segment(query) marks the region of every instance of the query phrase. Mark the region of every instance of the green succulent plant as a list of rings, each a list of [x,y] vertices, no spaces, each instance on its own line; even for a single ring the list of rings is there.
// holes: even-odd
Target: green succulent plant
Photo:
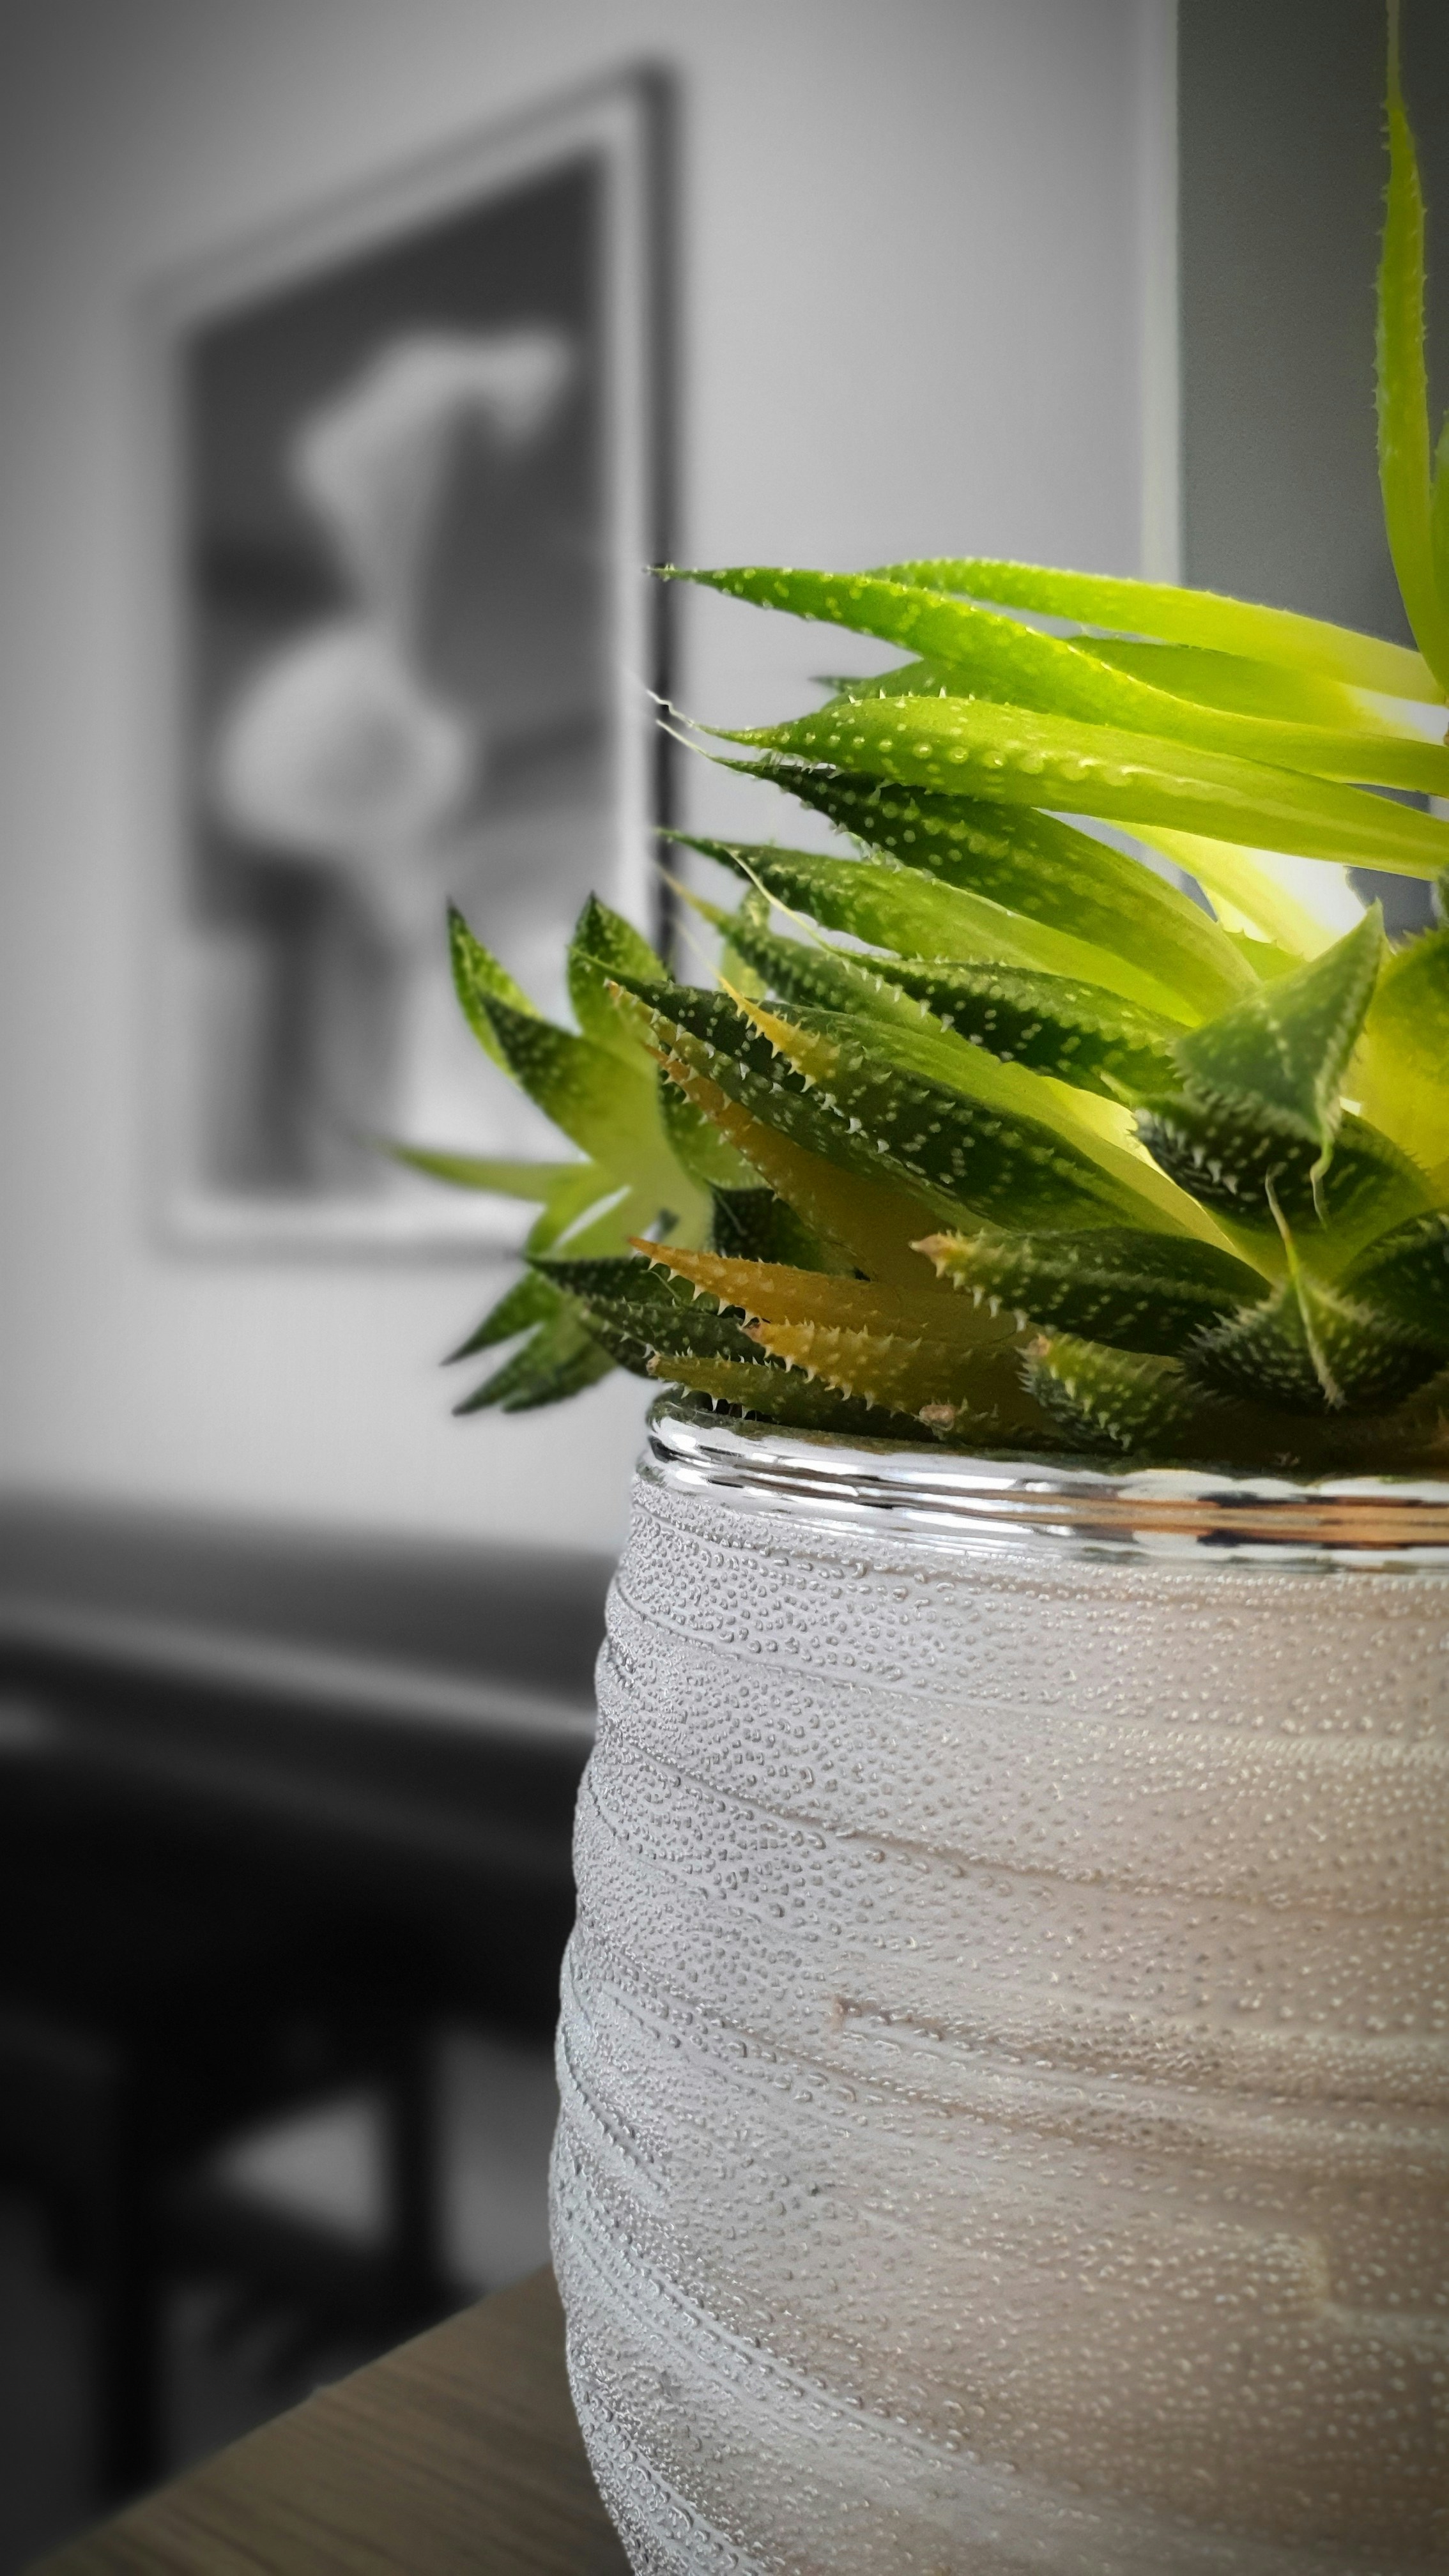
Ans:
[[[760,567],[668,575],[886,642],[910,657],[882,678],[838,683],[812,713],[709,737],[729,764],[834,826],[839,852],[679,836],[739,882],[734,908],[694,902],[724,943],[716,986],[682,984],[629,924],[591,900],[568,952],[573,1031],[544,1020],[459,917],[451,924],[458,995],[480,1042],[560,1128],[575,1158],[534,1165],[407,1151],[421,1169],[538,1204],[523,1272],[455,1356],[514,1346],[459,1410],[549,1404],[620,1365],[771,1422],[962,1445],[1297,1468],[1442,1466],[1449,1445],[1449,822],[1382,789],[1449,801],[1449,428],[1432,456],[1423,347],[1424,207],[1391,37],[1388,199],[1378,297],[1379,456],[1388,541],[1418,651],[1274,608],[1186,589],[975,558],[903,563],[859,575]],[[1395,945],[1376,905],[1337,936],[1312,881],[1338,889],[1346,865],[1401,872],[1435,884],[1439,926]]]

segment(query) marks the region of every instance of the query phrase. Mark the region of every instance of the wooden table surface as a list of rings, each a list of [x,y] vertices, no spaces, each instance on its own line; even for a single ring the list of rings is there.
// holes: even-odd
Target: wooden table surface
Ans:
[[[550,2271],[494,2296],[302,2404],[42,2563],[32,2576],[302,2576],[510,2576],[628,2576],[628,2563],[597,2498],[571,2406],[564,2367],[562,2314]]]

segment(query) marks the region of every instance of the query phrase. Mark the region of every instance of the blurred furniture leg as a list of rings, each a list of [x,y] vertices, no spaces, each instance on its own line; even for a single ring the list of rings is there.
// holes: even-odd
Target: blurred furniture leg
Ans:
[[[95,2486],[102,2500],[125,2498],[154,2483],[164,2468],[164,2336],[163,2283],[159,2273],[153,2188],[135,2068],[126,2068],[113,2088],[110,2124],[101,2138],[93,2206],[92,2281],[89,2325]]]

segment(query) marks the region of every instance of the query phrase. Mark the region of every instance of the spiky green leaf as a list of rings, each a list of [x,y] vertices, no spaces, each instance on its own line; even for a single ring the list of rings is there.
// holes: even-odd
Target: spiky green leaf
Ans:
[[[825,762],[919,787],[1169,827],[1432,879],[1449,863],[1449,824],[1366,791],[1077,719],[960,697],[866,702],[766,728],[709,728],[722,740],[807,763]]]
[[[782,1264],[805,1269],[835,1269],[839,1266],[787,1202],[770,1189],[756,1186],[714,1190],[710,1250],[723,1257]]]
[[[637,1042],[621,1024],[608,992],[610,980],[620,974],[646,979],[665,977],[666,968],[646,939],[623,917],[590,894],[578,918],[567,953],[567,979],[570,1003],[582,1034],[598,1046],[632,1059]]]
[[[1449,1211],[1438,1209],[1412,1219],[1376,1241],[1348,1267],[1340,1284],[1346,1297],[1361,1299],[1419,1336],[1435,1351],[1449,1358]]]
[[[1269,1299],[1213,1327],[1200,1337],[1185,1363],[1194,1380],[1224,1393],[1292,1412],[1378,1411],[1395,1405],[1435,1376],[1444,1355],[1378,1306],[1318,1279],[1297,1264]]]
[[[1012,1311],[1020,1321],[1055,1327],[1086,1340],[1163,1356],[1180,1356],[1194,1336],[1269,1293],[1269,1283],[1233,1255],[1203,1242],[1121,1229],[1104,1229],[1067,1235],[984,1230],[970,1236],[940,1235],[921,1244],[941,1275],[980,1301]]]
[[[1323,955],[1256,989],[1221,1017],[1177,1038],[1174,1052],[1184,1083],[1199,1098],[1236,1114],[1266,1134],[1305,1139],[1315,1147],[1318,1167],[1325,1168],[1342,1116],[1342,1084],[1365,1019],[1384,952],[1381,908],[1375,903],[1358,926]]]
[[[760,1355],[739,1321],[713,1297],[699,1293],[635,1252],[616,1258],[556,1261],[547,1265],[546,1282],[572,1302],[583,1321],[620,1364],[645,1375],[654,1356],[724,1357],[754,1363]]]
[[[450,1365],[516,1337],[520,1333],[553,1320],[560,1310],[557,1292],[535,1271],[527,1271],[493,1304],[470,1335],[449,1355],[445,1365]]]
[[[1142,737],[1155,737],[1319,777],[1353,780],[1438,794],[1449,793],[1449,753],[1412,732],[1400,736],[1386,726],[1336,728],[1285,720],[1272,712],[1226,707],[1166,690],[1080,639],[1061,639],[1013,618],[910,583],[865,574],[841,575],[772,567],[737,567],[678,575],[741,600],[836,625],[908,647],[927,659],[908,668],[927,695],[937,690],[993,700],[1001,706],[1056,715]],[[875,693],[892,699],[899,682]]]
[[[1129,638],[1161,639],[1311,672],[1393,696],[1440,701],[1445,693],[1419,654],[1322,620],[1213,593],[1131,578],[1088,574],[981,557],[921,559],[878,567],[881,577],[1108,630]]]
[[[1025,1380],[1034,1398],[1072,1447],[1089,1452],[1106,1447],[1129,1455],[1158,1456],[1211,1455],[1212,1447],[1211,1401],[1189,1384],[1175,1360],[1121,1351],[1064,1333],[1043,1335],[1028,1358]]]
[[[747,879],[784,907],[806,913],[826,927],[907,956],[986,960],[1055,973],[1123,993],[1148,1005],[1163,997],[1162,987],[1150,971],[1100,949],[1081,937],[1009,911],[993,900],[898,864],[690,836],[688,845]]]
[[[1425,259],[1425,211],[1415,148],[1400,84],[1397,6],[1391,8],[1387,117],[1390,166],[1377,301],[1377,381],[1379,470],[1385,521],[1397,579],[1415,641],[1442,688],[1449,684],[1449,599],[1442,594],[1437,580],[1432,521],[1431,451],[1424,335]]]
[[[1180,890],[1113,847],[1033,808],[904,787],[867,775],[768,759],[733,766],[787,792],[871,849],[1090,946],[1128,967],[1129,977],[1110,986],[1168,1016],[1188,1020],[1220,1011],[1249,984],[1240,962],[1216,925]],[[1098,963],[1086,979],[1105,984],[1110,978]],[[1010,960],[993,953],[994,962],[1047,963],[1044,958]]]
[[[1385,961],[1370,1005],[1361,1060],[1356,1076],[1366,1113],[1417,1160],[1431,1169],[1449,1155],[1449,927],[1423,933]]]
[[[559,1297],[556,1310],[495,1373],[454,1409],[460,1416],[495,1408],[510,1413],[537,1409],[573,1396],[611,1372],[614,1362],[566,1299]]]
[[[915,1418],[853,1398],[799,1370],[783,1368],[758,1355],[753,1365],[699,1358],[657,1360],[649,1374],[688,1389],[718,1405],[795,1430],[828,1432],[844,1438],[926,1443],[933,1437],[930,1429]]]
[[[460,911],[450,904],[447,915],[450,956],[454,986],[463,1014],[477,1041],[491,1059],[505,1069],[509,1067],[491,1018],[490,1003],[501,1003],[519,1015],[535,1015],[535,1006],[513,977],[473,933]]]
[[[1113,1099],[1133,1099],[1158,1093],[1173,1080],[1176,1063],[1171,1046],[1180,1026],[1094,987],[1063,978],[1006,967],[946,964],[939,961],[893,960],[879,962],[880,978],[924,1005],[947,1028],[997,1057]]]
[[[1268,1258],[1277,1228],[1272,1199],[1291,1228],[1313,1234],[1318,1267],[1342,1267],[1361,1247],[1427,1205],[1425,1178],[1390,1141],[1353,1115],[1343,1117],[1329,1168],[1321,1172],[1316,1145],[1270,1126],[1230,1106],[1183,1095],[1147,1105],[1137,1113],[1138,1133],[1161,1169],[1204,1206],[1254,1233]]]
[[[716,1125],[661,1072],[658,1077],[660,1115],[663,1131],[675,1159],[699,1190],[712,1194],[721,1189],[749,1189],[755,1177],[744,1157],[727,1141]]]

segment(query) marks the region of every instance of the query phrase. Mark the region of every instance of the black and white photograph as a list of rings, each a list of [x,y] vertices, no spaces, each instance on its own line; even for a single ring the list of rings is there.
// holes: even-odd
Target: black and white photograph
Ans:
[[[446,1193],[387,1154],[391,1140],[480,1155],[528,1149],[542,1123],[480,1055],[451,994],[445,923],[451,900],[544,1010],[559,1009],[565,932],[591,890],[647,922],[651,906],[649,684],[660,676],[644,573],[658,524],[659,301],[642,221],[660,103],[655,83],[626,79],[236,265],[190,284],[159,318],[157,355],[170,439],[164,562],[173,645],[167,776],[172,864],[163,899],[167,1227],[186,1240],[220,1246],[478,1243],[513,1223],[499,1204]]]

